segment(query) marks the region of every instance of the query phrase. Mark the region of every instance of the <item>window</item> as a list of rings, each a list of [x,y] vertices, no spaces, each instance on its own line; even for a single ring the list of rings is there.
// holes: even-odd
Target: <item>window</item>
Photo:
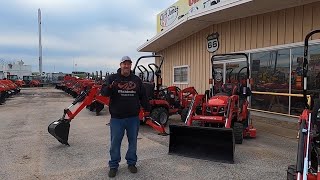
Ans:
[[[251,62],[252,66],[251,71],[251,75],[253,80],[252,91],[268,92],[285,93],[289,93],[290,65],[290,49],[278,49],[269,51],[254,53],[251,54]],[[266,94],[254,94],[251,99],[252,107],[257,109],[287,114],[289,109],[289,97],[285,96],[281,96]]]
[[[173,83],[176,84],[188,84],[189,78],[189,66],[187,65],[183,65],[185,66],[177,66],[173,68],[174,76]]]

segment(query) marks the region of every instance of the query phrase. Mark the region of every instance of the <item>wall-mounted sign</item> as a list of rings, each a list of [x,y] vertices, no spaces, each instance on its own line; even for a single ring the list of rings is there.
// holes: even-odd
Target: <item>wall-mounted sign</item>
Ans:
[[[172,6],[170,7],[161,14],[160,15],[160,25],[163,27],[167,27],[169,26],[177,19],[179,10],[177,6]]]
[[[227,0],[179,0],[168,8],[164,10],[160,13],[157,16],[157,31],[158,33],[171,27],[176,24],[181,20],[185,19],[188,16],[198,13],[203,10],[205,10],[219,6],[220,2],[221,1],[225,1]],[[229,0],[231,4],[232,0]]]
[[[217,51],[219,47],[219,42],[218,37],[219,39],[219,33],[217,32],[214,33],[207,36],[207,48],[208,52],[213,53]]]

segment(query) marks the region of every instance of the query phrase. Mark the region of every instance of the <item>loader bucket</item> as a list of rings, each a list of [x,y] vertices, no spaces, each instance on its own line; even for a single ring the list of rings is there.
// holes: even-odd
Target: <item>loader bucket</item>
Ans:
[[[173,154],[178,155],[195,158],[222,162],[233,163],[234,161],[234,150],[235,144],[233,131],[232,129],[204,127],[186,126],[170,125],[169,128],[170,132],[169,147],[169,154]]]
[[[70,121],[64,120],[59,120],[51,123],[48,127],[48,132],[53,136],[61,143],[69,146],[68,142],[68,138],[70,126]]]

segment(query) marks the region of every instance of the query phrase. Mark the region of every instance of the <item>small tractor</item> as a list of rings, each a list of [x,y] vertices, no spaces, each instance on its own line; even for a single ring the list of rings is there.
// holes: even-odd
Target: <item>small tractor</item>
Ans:
[[[194,96],[189,106],[185,120],[185,125],[169,125],[170,133],[169,154],[175,154],[185,156],[224,162],[234,163],[234,151],[235,143],[240,144],[242,143],[244,137],[256,137],[256,129],[253,128],[250,120],[248,108],[249,103],[247,97],[251,95],[250,87],[248,87],[249,81],[249,68],[248,56],[243,53],[235,53],[233,54],[225,54],[213,55],[211,59],[212,67],[212,79],[210,79],[211,89],[207,90],[205,94],[199,94]],[[227,61],[231,59],[246,58],[246,67],[240,68],[240,69],[237,75],[237,83],[229,81],[222,82],[222,75],[221,69],[215,69],[215,63]],[[239,80],[243,70],[245,70],[246,81]]]
[[[299,125],[300,127],[298,137],[299,137],[298,144],[296,163],[295,165],[289,165],[287,172],[287,180],[320,180],[320,98],[314,99],[308,99],[308,91],[307,87],[308,79],[308,54],[309,40],[312,35],[320,32],[320,30],[314,30],[307,34],[304,41],[304,54],[302,71],[303,81],[303,85],[304,109],[302,113],[299,118]]]
[[[169,109],[169,115],[177,114],[177,113],[181,115],[182,118],[182,115],[184,109],[186,111],[193,97],[197,94],[198,94],[195,88],[193,87],[188,87],[182,90],[178,87],[176,86],[172,86],[166,87],[162,86],[162,82],[161,78],[159,79],[158,77],[161,77],[161,69],[155,63],[151,63],[147,65],[151,70],[153,74],[152,78],[150,79],[153,81],[155,75],[157,78],[157,82],[161,83],[160,84],[160,89],[155,92],[155,98],[160,99],[166,100],[169,104],[170,108]],[[156,70],[156,72],[155,72],[151,66],[154,66]]]

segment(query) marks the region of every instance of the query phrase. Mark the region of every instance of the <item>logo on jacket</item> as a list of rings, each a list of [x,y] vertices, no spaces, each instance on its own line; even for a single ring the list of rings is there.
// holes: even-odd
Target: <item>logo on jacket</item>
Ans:
[[[128,82],[122,82],[118,83],[118,85],[119,89],[128,91],[132,90],[136,88],[136,84],[134,82],[130,81]]]

